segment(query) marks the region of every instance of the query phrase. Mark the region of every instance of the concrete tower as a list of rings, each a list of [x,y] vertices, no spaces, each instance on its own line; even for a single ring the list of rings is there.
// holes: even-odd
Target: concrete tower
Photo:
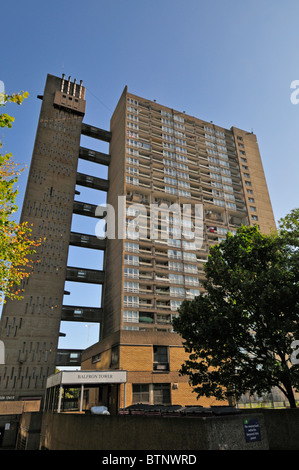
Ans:
[[[7,301],[3,309],[0,326],[0,337],[5,346],[5,365],[0,366],[0,394],[2,399],[9,398],[43,397],[46,378],[55,372],[56,365],[80,365],[80,351],[57,351],[61,320],[100,322],[101,309],[96,308],[92,310],[83,306],[63,306],[66,280],[82,282],[103,283],[103,275],[102,271],[82,270],[78,267],[67,267],[69,245],[84,246],[97,249],[103,249],[103,243],[94,237],[78,233],[71,233],[72,213],[85,214],[94,213],[88,205],[74,200],[76,184],[107,190],[107,182],[94,177],[77,173],[78,158],[94,161],[107,165],[110,161],[108,156],[80,147],[81,134],[93,135],[97,138],[109,140],[110,134],[82,123],[85,112],[85,88],[74,80],[54,77],[48,74],[43,96],[39,96],[42,102],[35,142],[21,216],[21,220],[33,225],[32,236],[43,241],[34,258],[35,265],[33,274],[23,283],[23,299],[19,301]]]

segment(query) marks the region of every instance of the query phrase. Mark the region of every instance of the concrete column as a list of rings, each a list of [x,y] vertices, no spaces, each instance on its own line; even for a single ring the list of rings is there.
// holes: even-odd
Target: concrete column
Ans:
[[[84,390],[84,386],[82,383],[81,387],[80,402],[80,412],[82,412],[83,406],[83,400]]]

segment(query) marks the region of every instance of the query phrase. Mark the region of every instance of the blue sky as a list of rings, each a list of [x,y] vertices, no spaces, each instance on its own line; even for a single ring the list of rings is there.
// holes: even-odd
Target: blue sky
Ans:
[[[291,102],[291,83],[299,78],[299,26],[299,0],[216,0],[209,2],[198,0],[117,0],[57,1],[15,0],[1,5],[1,33],[0,78],[4,83],[7,94],[22,90],[29,92],[29,97],[21,107],[8,106],[7,112],[15,116],[15,124],[11,130],[0,131],[5,150],[13,153],[15,160],[27,167],[19,181],[18,206],[22,204],[34,142],[41,102],[35,97],[43,92],[47,73],[59,76],[63,74],[82,81],[86,88],[87,110],[83,121],[108,130],[111,115],[125,86],[133,93],[227,128],[233,126],[254,132],[257,136],[276,221],[298,206],[298,139],[299,105]],[[60,329],[68,334],[59,347],[69,347],[75,337],[75,347],[84,348],[97,340],[98,331],[96,325],[82,326],[66,324]],[[65,303],[96,306],[94,301],[99,299],[99,293],[93,286],[77,286],[69,285],[72,295],[65,299]],[[70,250],[69,264],[101,268],[101,256],[83,255],[81,249]],[[105,201],[105,194],[79,188],[82,194],[77,199],[100,204]],[[76,216],[73,222],[73,230],[94,233],[94,223]],[[105,177],[107,169],[80,162],[79,170]],[[83,136],[82,146],[108,151],[107,144],[95,142]]]

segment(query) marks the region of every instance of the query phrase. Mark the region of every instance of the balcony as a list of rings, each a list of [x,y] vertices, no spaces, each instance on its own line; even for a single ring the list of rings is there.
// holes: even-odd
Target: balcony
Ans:
[[[139,323],[154,323],[154,315],[153,313],[141,312],[139,314]]]
[[[167,275],[158,274],[156,273],[155,279],[157,280],[155,281],[169,282],[169,276]]]

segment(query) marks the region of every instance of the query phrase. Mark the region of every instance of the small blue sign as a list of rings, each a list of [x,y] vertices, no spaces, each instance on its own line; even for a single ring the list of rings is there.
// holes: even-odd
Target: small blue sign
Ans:
[[[253,419],[245,420],[244,423],[244,429],[246,442],[252,442],[261,441],[261,438],[260,427],[258,419],[254,418]]]

